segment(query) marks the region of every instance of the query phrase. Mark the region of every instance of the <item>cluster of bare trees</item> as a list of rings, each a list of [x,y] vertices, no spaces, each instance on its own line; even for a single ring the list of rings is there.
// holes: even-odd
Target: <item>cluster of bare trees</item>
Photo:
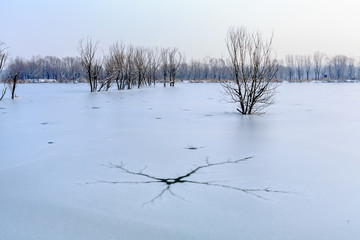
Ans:
[[[330,57],[326,56],[324,53],[316,52],[312,55],[306,55],[308,56],[300,55],[287,55],[284,61],[280,64],[279,71],[277,75],[278,78],[284,80],[325,80],[329,79],[334,80],[351,80],[360,79],[360,58],[358,62],[354,58],[343,55],[337,55]]]
[[[94,43],[89,37],[86,41],[81,40],[78,49],[83,69],[85,73],[85,77],[89,83],[91,92],[94,92],[103,90],[107,91],[115,83],[118,90],[126,89],[130,89],[134,87],[140,88],[144,85],[154,85],[160,74],[165,85],[169,82],[170,86],[174,86],[178,73],[180,67],[184,59],[184,55],[176,48],[147,48],[139,46],[135,47],[131,45],[126,45],[117,42],[110,46],[108,55],[101,59],[97,54],[98,48],[98,42]]]

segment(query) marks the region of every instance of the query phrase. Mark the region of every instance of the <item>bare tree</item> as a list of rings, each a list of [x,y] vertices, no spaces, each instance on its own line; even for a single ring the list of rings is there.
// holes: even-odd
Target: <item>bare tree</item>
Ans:
[[[333,77],[333,78],[338,79],[344,79],[345,77],[345,73],[348,59],[346,56],[342,55],[336,55],[332,58],[331,58],[329,66],[331,67],[334,72]]]
[[[10,90],[11,92],[11,98],[13,99],[17,97],[15,94],[15,91],[18,80],[23,71],[24,66],[24,62],[22,59],[18,58],[16,58],[13,62],[9,64],[8,69],[8,78],[7,82]]]
[[[5,85],[2,90],[2,92],[0,96],[0,102],[2,100],[6,93],[7,88]]]
[[[312,65],[311,56],[304,56],[304,67],[306,75],[306,79],[309,80],[310,78],[310,74]]]
[[[287,74],[288,74],[288,80],[291,81],[293,79],[295,66],[294,61],[294,56],[292,55],[286,55],[285,58]]]
[[[0,43],[0,75],[7,59],[7,53],[5,53],[5,43],[1,42]],[[7,88],[8,87],[4,86],[1,93],[0,97],[0,101],[2,100],[6,93]]]
[[[322,69],[322,74],[323,78],[331,79],[335,79],[335,74],[334,65],[332,63],[332,58],[330,57],[326,57],[324,67]]]
[[[144,83],[148,69],[148,61],[147,56],[148,58],[147,51],[147,50],[141,47],[137,47],[135,50],[134,57],[134,64],[136,69],[137,81],[137,87],[140,88]]]
[[[179,52],[177,48],[165,48],[161,50],[161,62],[162,62],[161,66],[162,76],[163,74],[164,87],[166,87],[167,79],[169,79],[170,86],[174,86],[175,85],[175,81],[180,66],[183,61],[184,57],[184,55]]]
[[[360,58],[358,58],[358,60],[356,62],[356,78],[359,79],[360,79]]]
[[[82,64],[87,76],[87,79],[90,85],[90,88],[91,92],[97,92],[98,76],[100,72],[100,63],[98,59],[96,59],[96,53],[98,49],[98,42],[94,43],[93,42],[91,38],[87,38],[86,42],[83,41],[85,40],[80,40],[78,48],[78,52],[79,52]]]
[[[267,41],[264,40],[260,32],[254,33],[250,33],[245,27],[235,28],[229,28],[226,40],[227,47],[230,57],[231,64],[230,71],[234,77],[234,81],[226,82],[222,84],[231,101],[236,103],[240,106],[236,109],[243,114],[252,114],[260,111],[273,103],[276,87],[279,85],[273,80],[278,70],[278,62],[274,59],[272,59],[272,37]]]
[[[299,80],[303,79],[304,67],[304,57],[302,56],[297,55],[296,57],[295,55],[295,67],[298,80]]]
[[[114,76],[116,73],[116,66],[113,58],[106,56],[103,61],[104,63],[104,75],[102,81],[100,82],[100,86],[98,90],[99,93],[102,90],[108,91],[108,89],[112,86],[114,78],[115,78]]]
[[[351,57],[349,58],[348,59],[347,74],[347,78],[351,80],[355,79],[355,59]]]
[[[177,74],[177,72],[182,62],[183,58],[184,55],[179,52],[177,48],[171,48],[168,53],[169,63],[168,68],[169,66],[168,72],[169,70],[169,76],[170,86],[174,86],[175,85],[175,81]]]
[[[133,84],[134,84],[135,77],[134,54],[134,47],[131,45],[127,47],[125,61],[125,77],[126,81],[127,89],[131,89]]]
[[[325,54],[322,53],[318,51],[316,52],[315,52],[313,56],[314,70],[315,78],[316,80],[320,80],[320,75],[322,72],[322,67],[323,69],[322,63],[323,65],[323,59],[325,58]]]
[[[125,87],[125,76],[126,68],[125,70],[126,62],[126,55],[125,46],[116,42],[116,43],[111,46],[110,45],[109,51],[110,55],[108,61],[105,65],[107,65],[106,69],[107,67],[108,71],[111,67],[112,73],[112,77],[115,82],[116,82],[117,88],[119,90],[123,90]]]
[[[18,73],[16,73],[10,77],[12,78],[10,79],[9,80],[9,84],[11,92],[11,99],[13,99],[18,96],[15,95],[15,91],[18,77]]]
[[[5,43],[4,43],[0,41],[0,74],[5,64],[7,58],[7,54],[5,52]]]
[[[151,85],[151,81],[155,86],[156,78],[156,73],[161,63],[161,56],[160,51],[158,47],[155,47],[157,48],[148,51],[148,62],[149,66],[148,75],[148,84]]]
[[[163,82],[165,88],[166,86],[168,75],[168,67],[169,69],[168,54],[169,50],[168,48],[164,48],[162,49],[161,50],[161,60],[162,64],[161,65],[161,69],[163,77]]]
[[[203,58],[202,66],[203,74],[203,79],[208,79],[210,72],[210,61],[211,61],[210,57],[207,57]]]

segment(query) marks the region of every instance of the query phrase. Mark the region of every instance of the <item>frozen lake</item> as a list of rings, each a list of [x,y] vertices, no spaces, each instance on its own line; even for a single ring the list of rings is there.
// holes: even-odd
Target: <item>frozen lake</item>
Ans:
[[[242,116],[235,112],[236,106],[225,102],[219,84],[178,84],[173,88],[153,87],[137,90],[90,93],[87,85],[44,84],[18,85],[17,95],[21,98],[13,101],[7,98],[0,102],[0,240],[45,240],[152,239],[156,240],[183,239],[203,240],[268,239],[331,240],[360,239],[360,83],[292,83],[283,83],[278,89],[276,104],[266,109],[267,113],[262,115]],[[172,190],[179,198],[168,193],[148,203],[164,189],[164,185],[156,183],[134,184],[85,183],[100,181],[141,181],[149,179],[136,178],[120,170],[103,166],[111,162],[117,164],[123,162],[132,172],[148,167],[142,172],[160,177],[176,177],[204,164],[207,158],[212,163],[254,156],[243,163],[218,166],[201,170],[192,179],[199,181],[213,181],[240,188],[267,188],[285,191],[289,193],[259,193],[264,199],[232,189],[187,183],[174,184]],[[189,151],[189,146],[200,147]]]

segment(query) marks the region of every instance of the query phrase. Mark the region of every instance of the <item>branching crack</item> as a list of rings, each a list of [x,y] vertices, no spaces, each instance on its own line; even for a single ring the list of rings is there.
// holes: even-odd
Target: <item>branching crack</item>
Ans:
[[[196,167],[184,174],[176,177],[169,177],[167,178],[154,176],[143,171],[148,167],[146,166],[142,169],[138,171],[133,171],[125,167],[124,163],[117,164],[110,162],[103,166],[119,169],[123,172],[130,175],[139,176],[145,179],[142,181],[116,181],[98,180],[94,182],[89,182],[86,184],[97,183],[122,184],[161,184],[165,187],[161,191],[150,200],[143,204],[153,203],[157,200],[162,198],[167,193],[182,200],[186,201],[186,199],[178,195],[173,192],[172,188],[175,184],[188,183],[188,184],[205,185],[211,187],[215,187],[229,189],[238,191],[263,199],[267,199],[261,195],[264,193],[290,193],[286,191],[274,190],[269,187],[263,188],[245,188],[237,187],[225,184],[220,184],[220,181],[201,181],[191,180],[190,178],[201,170],[214,167],[223,165],[238,164],[252,158],[253,157],[246,157],[236,160],[229,160],[221,162],[211,163],[207,158],[204,164]]]

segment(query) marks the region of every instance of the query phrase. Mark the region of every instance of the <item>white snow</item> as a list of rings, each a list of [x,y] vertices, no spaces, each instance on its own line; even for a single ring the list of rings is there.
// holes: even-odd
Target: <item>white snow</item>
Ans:
[[[173,88],[159,86],[120,92],[113,90],[109,92],[90,93],[85,84],[26,84],[18,86],[17,93],[20,98],[13,101],[7,98],[0,102],[0,240],[32,240],[165,239],[228,239],[277,239],[360,239],[360,149],[360,83],[284,83],[279,87],[276,104],[266,109],[267,113],[262,115],[242,116],[235,112],[235,106],[224,101],[219,84],[189,84],[178,84]],[[162,184],[84,184],[98,180],[121,181],[144,180],[103,165],[122,162],[131,170],[138,171],[147,166],[144,172],[157,176],[174,178],[205,162],[207,157],[211,163],[248,157],[255,157],[237,165],[227,165],[206,169],[192,178],[201,181],[227,181],[221,183],[242,188],[267,188],[288,191],[289,193],[263,193],[264,200],[238,191],[201,185],[175,183],[172,190],[186,201],[168,194],[152,203],[142,205],[163,190]]]

